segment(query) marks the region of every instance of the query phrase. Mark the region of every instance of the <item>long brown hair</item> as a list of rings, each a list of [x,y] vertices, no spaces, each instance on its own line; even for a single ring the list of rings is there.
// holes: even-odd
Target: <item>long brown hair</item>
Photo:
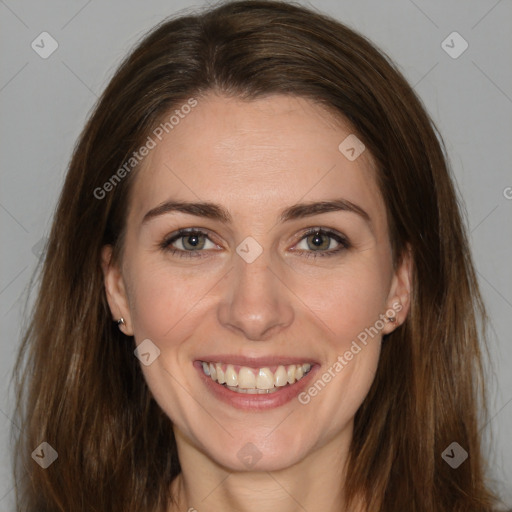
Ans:
[[[138,166],[109,187],[104,186],[170,111],[211,91],[248,100],[270,94],[287,94],[308,98],[349,122],[377,162],[379,187],[385,200],[395,265],[409,246],[413,256],[413,297],[407,321],[385,339],[376,378],[356,417],[346,482],[348,499],[362,498],[369,511],[398,512],[490,511],[495,500],[485,483],[479,435],[479,410],[485,411],[481,348],[486,316],[476,280],[461,212],[440,138],[416,95],[388,58],[363,37],[333,19],[294,4],[269,1],[230,2],[197,14],[166,20],[143,39],[121,65],[98,102],[77,143],[58,204],[42,268],[37,298],[19,353],[15,371],[18,394],[17,412],[21,429],[15,448],[18,509],[30,512],[65,511],[164,511],[171,501],[170,484],[180,470],[171,422],[152,398],[134,354],[134,339],[121,333],[111,319],[103,284],[99,253],[105,244],[114,244],[114,258],[122,258],[123,234],[131,185]],[[58,452],[58,460],[44,471],[30,459],[31,452],[45,440]],[[454,440],[470,454],[468,460],[455,470],[442,459],[441,454]]]

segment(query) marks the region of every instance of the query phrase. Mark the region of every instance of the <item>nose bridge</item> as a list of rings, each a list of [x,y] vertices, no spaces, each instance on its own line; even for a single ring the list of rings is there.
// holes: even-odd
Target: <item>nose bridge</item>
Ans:
[[[293,310],[289,294],[279,278],[275,277],[276,269],[271,269],[271,260],[269,251],[263,251],[253,260],[244,256],[254,249],[249,242],[248,247],[241,243],[238,250],[250,248],[248,253],[241,252],[242,256],[236,254],[234,258],[234,268],[229,274],[226,286],[225,294],[219,306],[218,316],[221,324],[226,328],[243,333],[245,337],[254,341],[267,339],[278,327],[285,328],[293,321]]]

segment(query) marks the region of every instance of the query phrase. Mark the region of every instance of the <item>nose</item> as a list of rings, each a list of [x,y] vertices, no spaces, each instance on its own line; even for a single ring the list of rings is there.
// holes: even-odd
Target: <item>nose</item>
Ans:
[[[247,339],[253,341],[264,341],[268,340],[282,330],[287,328],[293,322],[294,312],[290,299],[292,295],[276,269],[272,269],[265,250],[254,262],[248,263],[239,257],[235,255],[234,267],[228,275],[225,285],[224,294],[218,308],[218,320],[225,328],[242,334]]]

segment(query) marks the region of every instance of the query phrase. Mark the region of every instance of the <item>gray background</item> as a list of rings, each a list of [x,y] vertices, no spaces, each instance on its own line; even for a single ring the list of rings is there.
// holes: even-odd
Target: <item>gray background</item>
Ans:
[[[509,320],[512,316],[512,176],[511,168],[512,98],[512,4],[510,0],[427,0],[358,1],[312,0],[310,5],[346,23],[368,37],[393,58],[420,96],[444,137],[466,210],[473,254],[483,294],[489,309],[493,329],[490,337],[493,369],[489,369],[491,392],[489,406],[492,419],[485,428],[486,439],[494,435],[486,450],[497,488],[508,504],[512,504],[512,382],[512,349]],[[0,0],[0,53],[1,162],[0,213],[1,238],[0,299],[0,511],[12,511],[14,497],[9,444],[9,431],[12,425],[13,395],[9,379],[19,342],[23,305],[42,241],[49,231],[51,218],[73,146],[96,99],[106,85],[120,60],[144,33],[163,18],[180,10],[206,4],[163,0],[102,2],[98,0],[48,1]],[[30,46],[43,31],[50,33],[60,46],[48,59],[42,59]],[[469,48],[456,59],[448,55],[440,44],[455,30],[469,43]],[[447,40],[449,45],[460,48],[459,42]]]

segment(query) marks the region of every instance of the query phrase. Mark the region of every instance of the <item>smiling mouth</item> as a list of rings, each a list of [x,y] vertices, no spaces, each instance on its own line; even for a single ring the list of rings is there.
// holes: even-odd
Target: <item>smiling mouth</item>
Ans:
[[[273,393],[285,387],[289,387],[299,381],[311,371],[312,364],[308,363],[303,364],[281,365],[269,367],[254,368],[218,362],[211,362],[201,361],[203,373],[215,382],[234,392],[250,394],[264,394]]]

